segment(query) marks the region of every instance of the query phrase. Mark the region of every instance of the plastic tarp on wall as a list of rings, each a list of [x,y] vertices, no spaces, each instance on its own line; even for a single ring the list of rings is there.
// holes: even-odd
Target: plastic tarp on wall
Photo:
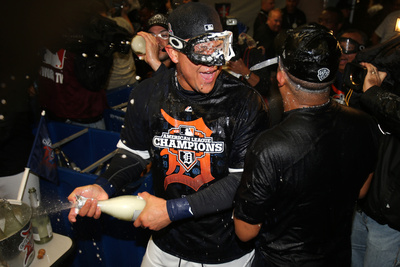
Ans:
[[[133,227],[133,222],[120,221],[106,214],[102,214],[100,219],[96,220],[91,218],[77,216],[77,223],[71,224],[67,218],[70,209],[49,213],[51,219],[54,232],[68,236],[73,240],[75,247],[73,253],[62,266],[130,266],[134,267],[140,266],[150,234],[148,230]],[[116,145],[119,139],[119,133],[95,129],[90,129],[86,133],[61,146],[66,155],[83,170],[84,169],[116,149]],[[76,187],[93,184],[98,176],[91,172],[83,173],[67,168],[58,167],[59,185],[52,184],[41,178],[42,203],[68,203],[67,197]],[[63,123],[51,122],[48,126],[50,136],[53,144],[84,129],[83,127]],[[132,188],[123,194],[134,194],[145,191],[152,193],[152,178],[149,174],[142,178],[143,182],[138,186]]]

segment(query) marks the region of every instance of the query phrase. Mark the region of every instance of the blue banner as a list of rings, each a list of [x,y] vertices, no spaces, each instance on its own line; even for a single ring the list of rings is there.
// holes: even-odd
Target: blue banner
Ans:
[[[47,180],[56,184],[58,183],[58,175],[56,162],[55,155],[52,145],[48,130],[44,112],[42,112],[41,118],[39,122],[36,135],[28,161],[27,167],[34,173]]]

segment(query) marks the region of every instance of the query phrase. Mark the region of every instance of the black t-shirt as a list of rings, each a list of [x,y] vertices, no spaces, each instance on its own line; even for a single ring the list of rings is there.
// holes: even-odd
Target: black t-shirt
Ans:
[[[350,238],[353,211],[359,192],[369,173],[373,172],[377,153],[377,126],[373,119],[365,113],[339,104],[333,101],[321,107],[297,109],[285,113],[283,121],[272,129],[266,131],[256,138],[248,150],[242,181],[239,187],[235,208],[235,217],[251,224],[264,223],[256,240],[256,257],[263,259],[262,267],[268,263],[272,266],[350,266],[351,255]]]
[[[224,72],[220,74],[212,92],[206,95],[183,90],[177,83],[174,68],[157,73],[158,74],[142,82],[132,91],[125,119],[125,126],[121,132],[121,142],[137,154],[148,153],[152,160],[153,183],[156,196],[166,199],[173,199],[194,194],[227,177],[232,169],[241,170],[244,164],[244,157],[248,146],[257,134],[268,127],[268,115],[264,101],[255,90]],[[215,212],[206,216],[178,221],[159,231],[153,233],[153,241],[164,251],[190,261],[206,263],[220,263],[237,259],[252,249],[238,240],[233,229],[232,209]],[[210,194],[210,198],[217,197]]]

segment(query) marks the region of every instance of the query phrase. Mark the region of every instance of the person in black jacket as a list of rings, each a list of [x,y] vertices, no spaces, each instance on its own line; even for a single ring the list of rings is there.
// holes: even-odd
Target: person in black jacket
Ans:
[[[282,8],[282,29],[286,30],[287,29],[293,29],[305,24],[307,21],[305,13],[297,7],[299,0],[286,0],[286,4],[284,8]]]
[[[118,193],[128,184],[137,180],[148,163],[152,163],[153,184],[155,195],[144,192],[139,194],[146,202],[146,206],[135,221],[133,226],[148,228],[154,231],[148,245],[142,266],[182,266],[189,262],[190,266],[207,266],[211,264],[218,266],[247,266],[255,253],[252,246],[238,240],[235,236],[232,215],[232,205],[234,196],[240,181],[246,150],[252,139],[261,131],[267,128],[269,123],[269,113],[261,96],[251,87],[222,71],[222,67],[231,57],[231,32],[222,31],[222,25],[218,14],[214,8],[203,3],[190,2],[176,8],[168,18],[170,39],[166,50],[176,67],[163,70],[140,83],[131,93],[119,144],[119,151],[112,160],[109,169],[99,177],[95,184],[75,189],[68,198],[74,202],[76,194],[96,198],[88,203],[79,211],[79,215],[99,218],[101,211],[97,206],[97,200],[107,199]],[[71,222],[76,222],[77,212],[72,208],[68,217]]]
[[[378,160],[369,190],[364,199],[358,202],[353,224],[352,237],[352,266],[357,267],[382,266],[397,266],[400,261],[400,182],[400,94],[399,71],[400,54],[398,50],[400,42],[400,37],[396,37],[382,44],[365,50],[356,57],[357,61],[368,70],[363,83],[362,92],[355,92],[355,101],[350,101],[351,104],[371,114],[378,121],[382,134],[379,141],[379,149]]]
[[[244,171],[235,202],[234,218],[236,235],[243,241],[254,239],[256,250],[253,266],[351,266],[351,249],[350,238],[352,217],[356,201],[373,169],[376,160],[378,127],[372,117],[359,110],[344,106],[330,99],[329,94],[330,86],[334,80],[339,63],[340,47],[336,39],[329,30],[319,25],[307,25],[289,31],[282,48],[277,76],[278,84],[283,100],[285,113],[280,124],[260,134],[252,143],[246,155]],[[340,166],[332,165],[332,162],[340,162]]]

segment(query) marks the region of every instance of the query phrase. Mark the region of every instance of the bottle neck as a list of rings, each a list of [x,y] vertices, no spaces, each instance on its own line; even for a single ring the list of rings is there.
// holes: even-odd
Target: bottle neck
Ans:
[[[37,196],[36,191],[30,191],[29,193],[29,197],[32,210],[33,211],[38,209],[40,204],[38,199]]]

